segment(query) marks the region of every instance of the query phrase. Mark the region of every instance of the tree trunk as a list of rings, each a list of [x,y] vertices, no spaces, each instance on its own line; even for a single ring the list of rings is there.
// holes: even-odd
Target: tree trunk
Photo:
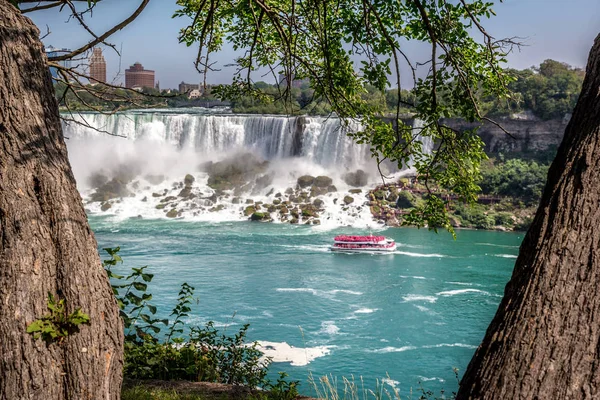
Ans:
[[[119,399],[122,376],[122,352],[123,334],[117,306],[106,275],[99,260],[96,241],[89,227],[68,159],[49,71],[37,27],[6,0],[0,0],[0,400],[25,399]],[[69,313],[78,308],[90,316],[90,324],[60,341],[47,343],[26,333],[27,325],[47,314],[48,292],[65,300]]]
[[[583,89],[557,155],[549,171],[547,184],[537,214],[522,244],[512,277],[506,287],[504,297],[482,343],[477,350],[466,371],[459,388],[458,399],[583,399],[600,398],[600,153],[600,36],[598,36],[590,53]]]

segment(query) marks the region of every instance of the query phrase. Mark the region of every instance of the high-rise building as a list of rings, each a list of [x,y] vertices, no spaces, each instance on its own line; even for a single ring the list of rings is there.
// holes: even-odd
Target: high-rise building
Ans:
[[[125,84],[126,88],[154,88],[155,71],[149,70],[144,69],[141,63],[137,62],[129,68],[125,70]]]
[[[94,48],[93,53],[89,60],[89,69],[90,83],[95,84],[100,82],[102,83],[106,83],[106,63],[104,58],[102,54],[102,50],[99,48]]]
[[[70,53],[71,50],[66,48],[56,48],[50,45],[44,49],[48,57],[54,57]],[[71,68],[71,60],[66,60],[59,62],[60,65],[66,68]],[[56,68],[52,67],[51,66],[50,71],[53,78],[58,78],[58,72]]]

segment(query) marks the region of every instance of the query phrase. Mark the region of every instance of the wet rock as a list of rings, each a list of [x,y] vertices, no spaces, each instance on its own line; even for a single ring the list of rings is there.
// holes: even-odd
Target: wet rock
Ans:
[[[254,202],[254,200],[252,199],[246,199],[246,202],[244,203],[249,204],[253,204]]]
[[[147,200],[147,196],[146,196],[140,201],[145,202],[147,202],[148,198]]]
[[[348,205],[354,202],[354,198],[352,196],[346,195],[343,200],[346,205]]]
[[[192,189],[191,185],[187,185],[179,192],[178,197],[189,198],[192,194]]]
[[[324,201],[320,199],[316,199],[313,201],[313,205],[316,207],[321,208],[323,206],[324,202]]]
[[[245,216],[249,216],[256,212],[256,208],[253,206],[249,206],[245,208],[244,213]]]
[[[320,225],[321,223],[322,222],[318,219],[315,219],[311,222],[313,222],[313,225]]]
[[[274,193],[274,189],[272,188],[273,189],[269,190],[267,194],[266,195],[266,196],[270,196]]]
[[[278,192],[279,193],[275,194],[276,199],[277,198],[281,198],[282,196],[282,194]]]
[[[319,187],[315,185],[311,188],[311,190],[310,195],[313,197],[324,195],[328,193],[328,191],[327,187]]]
[[[158,198],[156,197],[161,197],[165,194],[156,193],[152,193],[152,197]]]
[[[286,214],[290,211],[289,210],[287,207],[283,206],[280,209],[280,213],[282,214]]]
[[[267,212],[256,212],[252,214],[250,218],[251,221],[261,221],[266,222],[271,221],[271,218],[269,213]]]
[[[273,213],[277,211],[277,207],[274,205],[268,205],[267,208],[267,210],[269,213]]]
[[[104,202],[114,198],[126,197],[130,196],[131,192],[127,188],[127,182],[115,178],[96,189],[98,190],[91,196],[91,201],[96,202]]]
[[[327,187],[332,185],[333,181],[331,177],[325,176],[317,176],[314,181],[314,186],[321,188],[327,188]]]
[[[363,170],[359,169],[354,172],[350,172],[344,175],[343,179],[347,184],[351,186],[358,187],[365,186],[368,182],[368,176]]]
[[[165,208],[167,204],[163,203],[159,204],[154,207],[157,209],[163,209]]]
[[[112,204],[107,202],[103,204],[102,203],[101,210],[102,211],[106,211],[112,207]]]
[[[166,203],[177,199],[177,197],[175,196],[170,196],[166,197],[160,200],[161,203]]]
[[[305,175],[298,178],[297,183],[300,188],[305,188],[311,186],[315,181],[315,177],[309,175]]]
[[[240,204],[241,202],[241,198],[239,197],[234,197],[232,200],[232,204]]]
[[[294,193],[294,189],[292,188],[287,188],[285,192],[285,194],[290,195]]]
[[[275,205],[279,205],[281,202],[281,200],[280,200],[276,198],[276,199],[273,200],[273,204]]]
[[[337,192],[338,191],[336,187],[337,186],[331,185],[329,187],[328,185],[327,192],[329,193],[333,192]]]
[[[298,219],[294,217],[295,218],[291,218],[289,222],[291,224],[298,224]]]
[[[186,174],[184,178],[184,182],[185,186],[190,186],[194,183],[195,179],[191,174]]]
[[[166,217],[170,218],[174,218],[178,216],[178,211],[176,209],[172,209],[166,213]]]
[[[217,206],[213,207],[208,210],[210,212],[217,212],[222,210],[226,207],[222,204],[218,204]]]
[[[357,194],[362,193],[362,189],[351,189],[350,188],[349,193],[353,194]]]

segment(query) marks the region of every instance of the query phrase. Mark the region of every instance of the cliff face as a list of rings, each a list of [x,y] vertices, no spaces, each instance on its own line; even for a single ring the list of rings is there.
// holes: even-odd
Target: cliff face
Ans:
[[[485,143],[485,153],[533,152],[538,151],[542,151],[558,147],[563,137],[566,126],[569,121],[559,120],[540,121],[520,120],[501,120],[497,121],[514,137],[508,135],[495,125],[488,122],[478,123],[469,123],[460,119],[446,119],[442,121],[450,127],[461,131],[474,128],[479,126],[478,134]]]

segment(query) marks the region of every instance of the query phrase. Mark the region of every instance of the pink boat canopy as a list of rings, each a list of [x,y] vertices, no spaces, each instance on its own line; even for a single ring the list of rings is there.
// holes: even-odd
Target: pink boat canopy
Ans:
[[[385,236],[376,236],[370,235],[366,236],[354,235],[339,235],[334,238],[335,241],[342,242],[349,242],[347,243],[355,242],[376,242],[374,243],[380,242],[385,240]]]

